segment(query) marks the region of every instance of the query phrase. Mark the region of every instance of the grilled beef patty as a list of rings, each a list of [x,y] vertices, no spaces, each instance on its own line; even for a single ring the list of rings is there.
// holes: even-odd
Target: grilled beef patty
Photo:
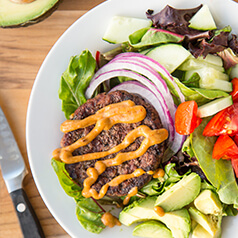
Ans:
[[[94,114],[100,109],[110,104],[116,103],[127,100],[132,100],[137,105],[141,105],[146,108],[147,114],[144,120],[140,122],[127,124],[125,123],[121,123],[114,125],[111,129],[102,131],[92,142],[85,146],[79,148],[73,152],[73,155],[78,155],[96,152],[106,151],[121,143],[127,134],[132,130],[141,125],[146,125],[152,129],[158,129],[162,127],[157,111],[147,102],[140,96],[123,91],[115,91],[107,94],[103,93],[98,95],[94,98],[89,100],[77,109],[71,119],[75,120],[79,120]],[[92,186],[98,193],[103,185],[104,185],[117,176],[124,174],[129,174],[140,167],[143,171],[156,170],[160,164],[165,147],[164,141],[163,143],[156,145],[150,147],[145,154],[136,159],[125,162],[118,166],[109,167],[99,176],[97,182]],[[142,176],[129,179],[114,187],[109,187],[106,195],[111,196],[125,196],[132,188],[136,186],[140,189],[151,180],[152,176],[147,174],[140,175]],[[96,161],[97,160],[92,160],[70,164],[66,164],[66,169],[73,180],[82,185],[87,176],[86,172],[89,167],[93,167]],[[70,145],[82,137],[86,135],[93,129],[94,125],[85,128],[76,130],[65,134],[60,142],[62,147]],[[135,142],[121,152],[133,151],[138,149],[144,137],[138,137]],[[101,159],[107,159],[115,157],[116,154],[112,154]]]

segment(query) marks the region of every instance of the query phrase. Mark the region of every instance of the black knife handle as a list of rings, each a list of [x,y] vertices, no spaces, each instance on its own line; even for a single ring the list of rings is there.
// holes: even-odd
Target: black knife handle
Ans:
[[[19,222],[24,236],[24,238],[44,238],[45,236],[41,227],[40,223],[24,190],[23,189],[19,189],[10,193],[11,197],[12,200],[17,213]]]

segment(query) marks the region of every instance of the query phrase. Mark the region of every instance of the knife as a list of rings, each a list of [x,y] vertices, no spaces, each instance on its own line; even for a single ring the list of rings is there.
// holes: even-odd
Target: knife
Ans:
[[[45,237],[39,221],[33,209],[25,192],[22,187],[22,182],[24,178],[27,173],[27,170],[25,166],[24,161],[14,137],[6,118],[0,106],[0,165],[3,178],[5,181],[7,189],[10,195],[15,208],[22,231],[24,238],[32,238]]]

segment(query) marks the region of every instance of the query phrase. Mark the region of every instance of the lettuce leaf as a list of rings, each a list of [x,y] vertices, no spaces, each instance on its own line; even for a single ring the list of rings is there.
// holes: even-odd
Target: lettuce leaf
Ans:
[[[87,198],[83,197],[81,192],[82,188],[75,182],[73,180],[69,175],[65,168],[65,163],[54,159],[51,160],[51,164],[54,170],[58,177],[60,183],[66,194],[72,197],[76,202],[76,214],[79,221],[83,228],[93,233],[100,233],[105,227],[101,220],[102,214],[103,216],[104,211],[100,205],[91,198]]]
[[[164,30],[152,28],[143,28],[133,33],[129,36],[129,42],[132,47],[137,49],[138,48],[148,47],[153,46],[157,46],[163,43],[179,43],[183,41],[184,40],[184,36],[174,33]]]
[[[202,105],[210,101],[210,100],[214,100],[214,99],[228,96],[229,95],[225,92],[220,90],[213,90],[197,88],[192,88],[188,87],[184,84],[178,78],[174,77],[174,79],[184,96],[186,101],[193,100],[194,100],[197,102],[198,106]]]
[[[99,234],[105,227],[101,220],[102,214],[104,213],[100,208],[91,198],[89,199],[84,198],[77,201],[76,202],[76,214],[79,221],[83,228],[93,233]]]
[[[217,137],[206,137],[202,135],[203,130],[208,122],[209,118],[205,118],[202,122],[195,130],[190,136],[192,148],[200,166],[207,178],[216,189],[220,199],[223,203],[228,204],[233,204],[235,208],[238,208],[238,187],[230,160],[222,160],[224,159],[217,160],[213,159],[212,156],[213,147]]]
[[[88,50],[84,50],[81,54],[71,57],[69,64],[67,68],[63,74],[62,73],[59,91],[59,97],[62,101],[62,110],[65,114],[66,118],[69,119],[70,115],[81,105],[86,102],[86,99],[84,93],[90,82],[94,74],[96,66],[96,62],[92,55]]]

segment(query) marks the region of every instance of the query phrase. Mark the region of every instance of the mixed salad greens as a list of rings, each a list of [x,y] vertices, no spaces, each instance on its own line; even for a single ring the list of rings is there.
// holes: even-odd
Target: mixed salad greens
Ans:
[[[146,11],[147,19],[138,19],[127,17],[114,16],[107,30],[102,38],[108,42],[116,44],[114,49],[107,52],[97,52],[95,59],[89,50],[84,50],[81,54],[71,57],[68,67],[62,75],[59,91],[59,97],[62,102],[62,109],[67,119],[82,104],[99,93],[118,89],[140,94],[150,101],[159,113],[163,125],[169,132],[168,147],[161,166],[165,172],[163,176],[153,179],[130,200],[130,204],[123,209],[119,216],[119,220],[126,225],[145,220],[150,220],[135,227],[133,234],[139,236],[148,236],[152,230],[159,230],[161,235],[149,237],[187,237],[192,230],[193,237],[220,237],[220,224],[223,216],[232,216],[237,214],[238,204],[238,187],[237,183],[238,171],[238,114],[238,103],[236,103],[238,92],[238,41],[230,26],[218,30],[208,7],[204,4],[192,9],[177,9],[167,6],[158,13],[154,14],[152,10]],[[114,199],[109,197],[105,197],[98,201],[92,198],[84,198],[81,193],[82,188],[71,179],[65,168],[65,164],[53,158],[52,165],[59,179],[61,185],[67,194],[75,199],[77,217],[82,226],[87,230],[94,233],[100,233],[105,227],[101,220],[101,215],[106,212],[102,205],[107,204],[121,206],[123,198]],[[182,186],[176,193],[188,196],[195,190],[199,191],[185,204],[173,197],[168,199],[179,206],[175,208],[168,207],[164,216],[159,216],[154,213],[153,208],[156,200],[163,209],[163,204],[168,202],[167,194],[175,191],[175,185],[194,174],[198,174],[201,181],[197,183],[196,187]],[[187,229],[175,227],[167,221],[177,222],[170,217],[181,218]],[[204,199],[206,205],[196,206],[205,195],[200,195],[206,190],[210,195]],[[211,211],[206,212],[200,207],[205,207],[212,203]],[[164,199],[161,204],[158,199]]]

